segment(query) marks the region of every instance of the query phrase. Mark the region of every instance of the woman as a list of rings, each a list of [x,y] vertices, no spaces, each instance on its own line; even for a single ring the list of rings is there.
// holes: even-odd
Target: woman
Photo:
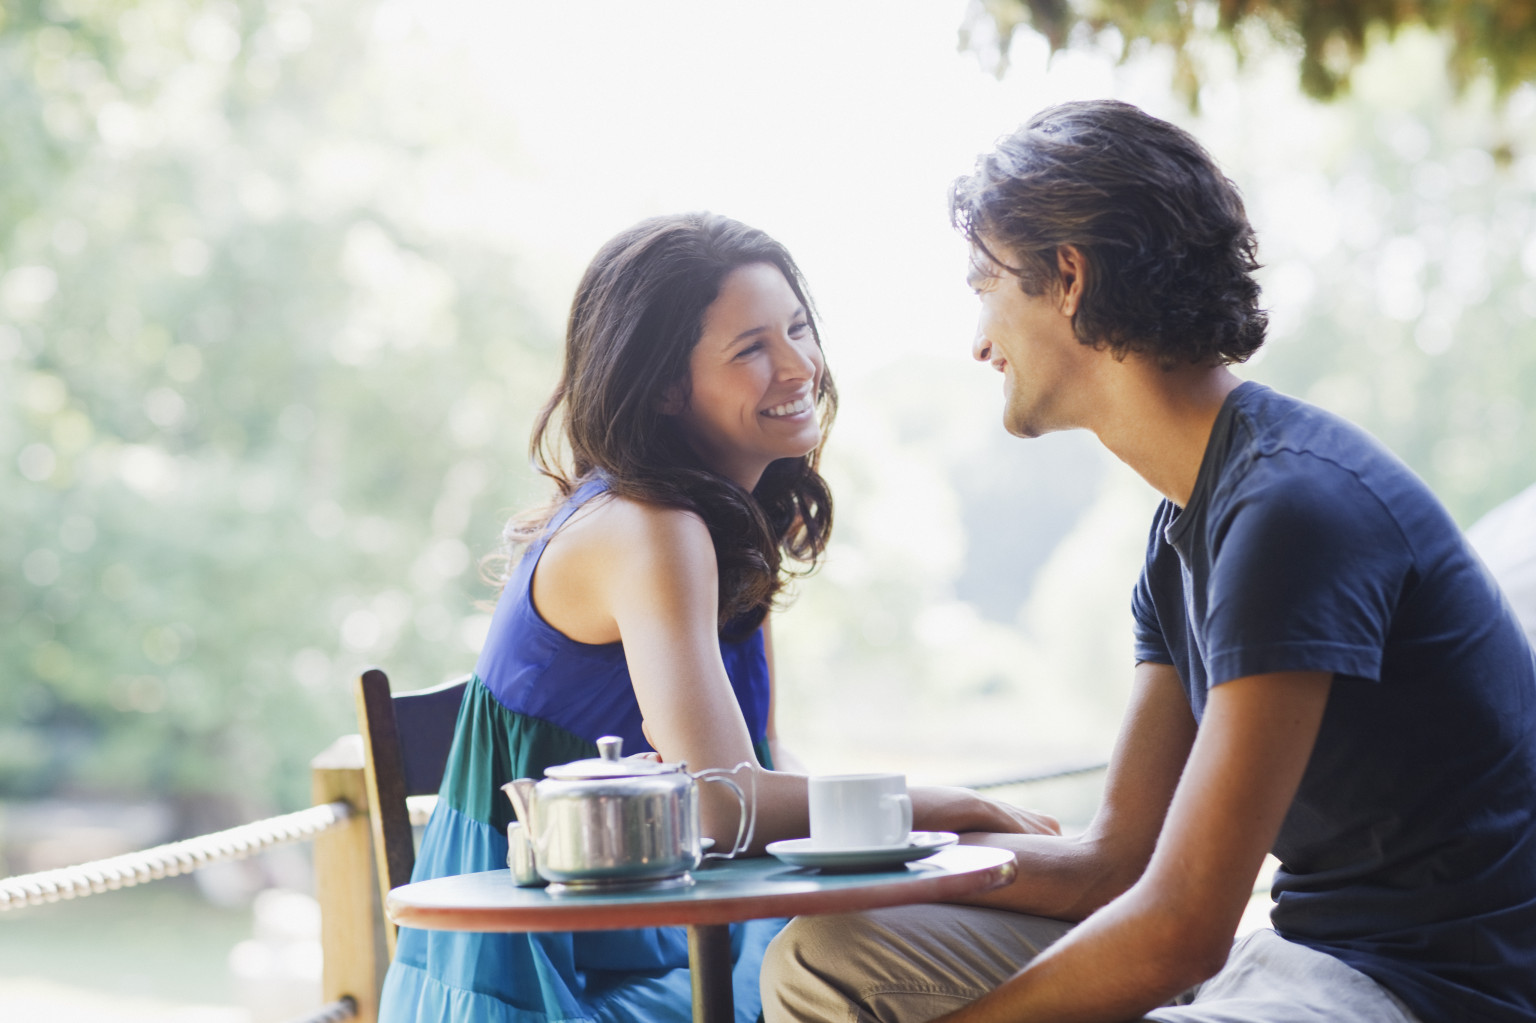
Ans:
[[[816,465],[837,404],[801,275],[786,249],[761,232],[718,215],[688,214],[647,219],[604,245],[581,279],[569,318],[563,374],[533,433],[534,464],[559,487],[553,506],[511,522],[506,538],[522,555],[506,579],[484,650],[463,704],[438,806],[424,836],[414,880],[502,867],[511,807],[498,788],[513,777],[540,776],[547,765],[595,756],[598,735],[621,735],[626,753],[650,751],[695,770],[754,762],[758,812],[754,847],[808,832],[805,778],[773,768],[789,766],[775,743],[768,612],[793,564],[813,568],[829,537],[833,505]],[[681,927],[592,933],[480,935],[404,929],[384,987],[381,1021],[462,1020],[527,1023],[549,1020],[686,1020],[691,1016],[686,937]],[[963,790],[913,789],[916,825],[926,829],[1016,831],[1047,825]],[[758,921],[733,927],[736,1014],[748,1023],[758,1014],[757,972],[763,949],[780,922]],[[736,836],[738,807],[722,786],[705,785],[700,792],[703,832],[726,847]]]

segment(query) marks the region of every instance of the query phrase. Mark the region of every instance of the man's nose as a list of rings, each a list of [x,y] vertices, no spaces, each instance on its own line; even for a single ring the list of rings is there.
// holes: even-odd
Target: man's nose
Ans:
[[[972,343],[971,353],[974,359],[983,362],[989,362],[991,358],[991,344],[986,337],[984,332],[978,327]]]

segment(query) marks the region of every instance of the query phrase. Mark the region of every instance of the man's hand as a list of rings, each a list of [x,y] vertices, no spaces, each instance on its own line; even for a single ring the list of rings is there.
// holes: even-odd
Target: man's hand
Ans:
[[[913,806],[914,822],[920,822],[921,829],[962,833],[975,832],[1009,834],[1060,835],[1060,824],[1051,816],[980,795],[972,790],[958,787],[930,786],[915,786],[908,790]]]
[[[1024,1023],[1035,1019],[1058,1023],[1105,1023],[1137,1017],[1216,972],[1224,962],[1258,867],[1274,842],[1308,763],[1330,692],[1331,674],[1318,672],[1290,672],[1236,679],[1213,688],[1197,735],[1145,873],[1126,892],[1095,913],[1002,986],[966,1008],[943,1018],[944,1023]],[[1028,885],[1028,866],[1022,859],[1018,885]]]

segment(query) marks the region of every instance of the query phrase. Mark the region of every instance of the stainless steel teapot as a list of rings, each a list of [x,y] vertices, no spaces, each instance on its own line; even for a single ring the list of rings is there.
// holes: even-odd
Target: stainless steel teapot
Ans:
[[[749,847],[755,824],[755,800],[750,800],[731,776],[751,765],[744,763],[731,770],[713,769],[690,773],[685,764],[621,758],[622,738],[609,736],[598,739],[599,757],[546,768],[544,780],[519,779],[502,786],[520,820],[509,828],[510,861],[518,884],[553,882],[572,888],[683,880],[706,858],[730,858]],[[741,816],[736,838],[729,851],[705,853],[702,848],[698,798],[699,781],[714,781],[729,786],[740,804]]]

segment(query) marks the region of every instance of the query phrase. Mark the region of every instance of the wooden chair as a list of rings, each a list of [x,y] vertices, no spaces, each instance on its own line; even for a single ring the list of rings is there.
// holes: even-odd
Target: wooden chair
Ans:
[[[389,890],[409,882],[416,857],[407,798],[413,796],[437,794],[454,735],[457,718],[469,675],[431,688],[393,695],[386,672],[376,668],[365,671],[358,679],[355,688],[359,726],[364,746],[364,767],[381,904]],[[389,957],[395,955],[396,927],[386,919],[384,927]]]

